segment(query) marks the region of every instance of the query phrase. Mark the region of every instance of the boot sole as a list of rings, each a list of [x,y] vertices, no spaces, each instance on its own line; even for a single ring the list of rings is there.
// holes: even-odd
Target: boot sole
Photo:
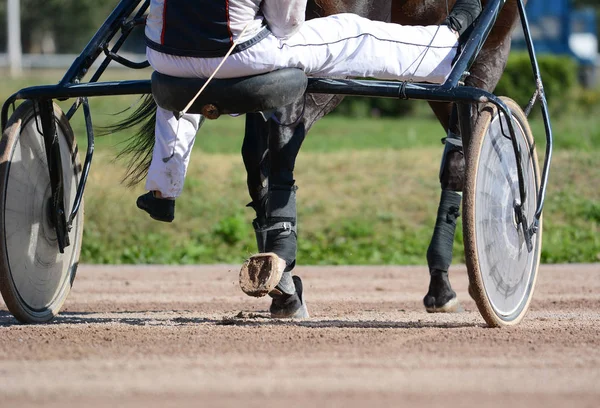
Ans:
[[[244,262],[240,271],[239,280],[240,286],[243,292],[250,296],[257,297],[263,297],[273,290],[279,282],[285,268],[285,261],[280,258],[274,253],[263,253],[254,255]]]

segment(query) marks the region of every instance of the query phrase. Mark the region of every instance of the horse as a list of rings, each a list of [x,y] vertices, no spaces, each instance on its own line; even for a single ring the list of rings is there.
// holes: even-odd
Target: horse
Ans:
[[[242,155],[247,175],[247,186],[256,218],[253,223],[256,232],[258,252],[286,252],[286,259],[294,259],[285,271],[290,271],[295,265],[297,242],[294,168],[297,155],[308,132],[317,121],[335,108],[344,98],[340,95],[307,94],[304,99],[276,111],[268,122],[258,113],[247,113]],[[464,180],[464,161],[463,146],[467,144],[478,116],[478,107],[464,104],[430,102],[430,106],[446,134],[440,173],[441,196],[436,221],[427,255],[430,278],[429,289],[423,301],[427,312],[455,312],[461,309],[447,274],[452,260],[452,249]],[[456,0],[441,1],[437,0],[309,0],[306,12],[307,19],[342,13],[354,13],[370,19],[408,25],[433,25],[442,23]],[[488,38],[465,79],[465,85],[476,87],[492,92],[498,83],[506,64],[511,44],[511,32],[519,13],[516,1],[507,0]],[[143,179],[150,162],[154,140],[154,125],[156,105],[149,96],[130,117],[110,128],[113,133],[138,125],[143,125],[121,155],[132,155],[127,174],[132,185]],[[283,220],[291,222],[295,229],[282,234],[273,226]],[[273,215],[269,209],[270,203],[285,201],[284,211]],[[482,0],[484,7],[488,0]]]

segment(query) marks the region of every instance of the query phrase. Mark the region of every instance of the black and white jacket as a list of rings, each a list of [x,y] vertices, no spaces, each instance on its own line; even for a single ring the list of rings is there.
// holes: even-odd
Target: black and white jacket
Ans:
[[[239,52],[257,43],[271,33],[279,38],[288,38],[300,28],[305,18],[306,0],[152,0],[147,20],[145,33],[147,46],[157,51],[172,55],[203,58],[220,57],[224,56],[247,25],[246,31],[233,52]]]

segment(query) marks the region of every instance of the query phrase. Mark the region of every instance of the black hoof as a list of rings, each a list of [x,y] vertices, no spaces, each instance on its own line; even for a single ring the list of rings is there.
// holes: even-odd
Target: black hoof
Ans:
[[[426,311],[430,313],[454,313],[464,311],[458,301],[456,294],[451,287],[448,277],[448,273],[446,272],[433,270],[431,273],[431,278],[428,292],[423,301]]]
[[[294,285],[296,290],[295,293],[291,295],[278,293],[278,294],[273,293],[269,294],[272,298],[272,303],[270,308],[271,318],[281,318],[304,319],[309,318],[309,314],[303,297],[303,288],[301,279],[297,276],[293,276]]]

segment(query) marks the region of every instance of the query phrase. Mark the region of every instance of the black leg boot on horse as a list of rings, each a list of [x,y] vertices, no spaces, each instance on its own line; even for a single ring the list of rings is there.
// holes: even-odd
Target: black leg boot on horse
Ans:
[[[440,168],[440,179],[442,191],[432,239],[427,252],[427,258],[430,274],[430,280],[429,289],[423,301],[427,311],[431,313],[440,312],[444,313],[461,312],[462,308],[453,289],[450,284],[448,277],[448,271],[452,261],[453,244],[457,220],[460,214],[460,207],[464,178],[464,160],[462,140],[452,129],[445,140],[445,147]],[[455,114],[452,119],[457,119]]]
[[[272,318],[305,318],[309,317],[303,297],[302,280],[297,276],[292,276],[292,271],[295,265],[297,244],[296,213],[296,188],[293,178],[293,170],[296,157],[305,134],[304,128],[300,126],[288,135],[287,132],[271,132],[269,128],[280,126],[272,120],[266,123],[260,115],[247,115],[246,134],[242,150],[245,164],[248,174],[248,185],[250,194],[253,200],[251,204],[257,214],[253,224],[256,234],[259,253],[249,258],[243,265],[240,272],[240,286],[247,295],[259,297],[268,294],[272,299],[270,310]],[[279,135],[286,136],[281,143]],[[266,149],[265,134],[269,143]]]
[[[240,272],[240,286],[245,293],[252,296],[262,296],[267,293],[272,299],[270,310],[272,318],[309,318],[303,295],[302,280],[297,276],[292,276],[292,271],[296,262],[296,255],[297,243],[295,186],[285,186],[271,185],[267,195],[266,209],[261,208],[257,211],[257,218],[253,221],[259,253],[249,258],[244,264]]]

